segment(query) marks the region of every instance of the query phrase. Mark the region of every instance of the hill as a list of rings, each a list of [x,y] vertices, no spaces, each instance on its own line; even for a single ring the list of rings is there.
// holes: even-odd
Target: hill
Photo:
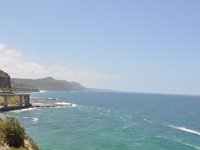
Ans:
[[[47,78],[37,79],[29,79],[11,78],[11,81],[12,87],[15,91],[16,89],[21,90],[19,89],[26,91],[33,91],[42,90],[59,91],[80,91],[88,89],[84,87],[80,84],[75,82],[69,82],[65,80],[57,80],[51,77],[45,77]]]

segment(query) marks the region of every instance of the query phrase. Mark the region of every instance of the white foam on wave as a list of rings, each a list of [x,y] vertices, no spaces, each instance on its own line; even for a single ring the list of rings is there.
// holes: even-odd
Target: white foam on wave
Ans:
[[[29,117],[23,117],[21,118],[27,119]]]
[[[32,118],[32,120],[33,124],[37,124],[39,120],[39,119],[35,117],[36,118]]]
[[[72,104],[72,107],[77,107],[77,104]]]
[[[36,122],[40,119],[36,118],[32,118],[33,123],[34,122]]]
[[[122,127],[122,129],[126,129],[131,127],[131,125],[126,125]]]
[[[200,137],[200,132],[195,130],[184,127],[172,125],[168,125],[168,127],[180,130],[186,132],[191,133],[197,135],[199,135]]]
[[[145,118],[144,117],[144,121],[148,123],[154,123],[152,121]]]
[[[41,93],[46,93],[48,91],[42,90],[38,91]]]
[[[70,103],[64,102],[56,102],[55,104],[66,106],[71,107],[77,107],[77,104]]]
[[[191,144],[180,142],[178,142],[184,145],[192,147],[198,150],[200,150],[200,147],[198,146],[196,146]]]
[[[200,150],[200,147],[195,145],[183,142],[179,139],[175,139],[174,141],[180,144],[194,148],[198,150]],[[165,140],[171,140],[173,139],[169,139],[161,136],[154,136],[157,138]]]
[[[71,105],[71,103],[61,102],[57,102],[54,104],[65,105]]]
[[[12,110],[12,112],[19,113],[29,111],[35,110],[37,108],[27,108],[23,109],[17,110]]]

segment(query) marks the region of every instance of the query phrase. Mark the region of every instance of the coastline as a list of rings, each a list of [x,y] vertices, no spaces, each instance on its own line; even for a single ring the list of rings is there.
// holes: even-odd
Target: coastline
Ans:
[[[31,106],[32,104],[32,108],[43,107],[51,108],[58,107],[72,107],[75,105],[71,103],[32,103]]]
[[[21,110],[31,108],[54,108],[69,107],[75,107],[75,104],[70,103],[66,103],[64,102],[62,103],[30,103],[30,106],[26,107],[28,106],[21,106],[23,107],[19,106],[10,106],[6,108],[2,108],[1,107],[0,112],[12,111],[17,110]]]

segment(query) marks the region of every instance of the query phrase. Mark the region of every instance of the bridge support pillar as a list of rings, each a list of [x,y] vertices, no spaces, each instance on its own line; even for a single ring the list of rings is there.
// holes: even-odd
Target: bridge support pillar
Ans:
[[[6,96],[4,96],[4,108],[7,108],[8,106],[8,97]]]

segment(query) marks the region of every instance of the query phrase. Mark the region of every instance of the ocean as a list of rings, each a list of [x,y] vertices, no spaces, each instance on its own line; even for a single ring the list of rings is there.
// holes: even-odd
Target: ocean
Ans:
[[[42,93],[33,93],[32,96],[58,98],[57,100],[45,100],[41,101],[37,100],[31,102],[69,102],[75,104],[69,108],[40,108],[9,112],[11,114],[17,117],[29,136],[37,143],[42,150],[200,150],[200,96],[189,96],[173,95],[151,94],[127,93],[117,92],[46,92]]]

